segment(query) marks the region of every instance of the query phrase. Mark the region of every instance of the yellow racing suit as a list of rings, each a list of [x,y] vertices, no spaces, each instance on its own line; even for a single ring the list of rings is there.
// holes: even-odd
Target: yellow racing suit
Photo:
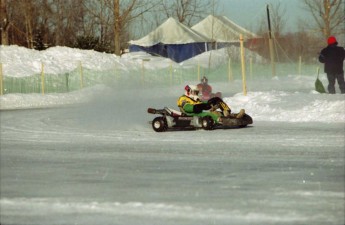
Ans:
[[[185,95],[183,95],[177,100],[177,104],[180,109],[182,113],[184,113],[189,116],[201,116],[199,117],[211,116],[213,120],[217,123],[218,123],[220,115],[216,113],[212,112],[204,112],[201,110],[207,110],[211,108],[211,107],[207,102],[203,102],[198,99],[199,100],[195,100]]]

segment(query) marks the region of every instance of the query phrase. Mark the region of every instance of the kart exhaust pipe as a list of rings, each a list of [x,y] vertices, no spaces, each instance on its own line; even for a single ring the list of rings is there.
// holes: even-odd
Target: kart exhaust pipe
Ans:
[[[150,108],[149,109],[148,107],[147,112],[151,114],[156,114],[156,109]]]

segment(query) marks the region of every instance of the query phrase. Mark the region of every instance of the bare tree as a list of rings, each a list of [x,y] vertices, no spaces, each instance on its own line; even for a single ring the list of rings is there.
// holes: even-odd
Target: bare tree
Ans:
[[[33,48],[34,44],[34,23],[35,17],[34,15],[36,10],[35,9],[34,2],[23,0],[19,0],[15,3],[17,3],[17,9],[20,15],[21,14],[22,15],[21,20],[23,21],[25,36],[28,48]],[[18,20],[20,20],[19,17]]]
[[[345,17],[344,10],[344,0],[304,0],[305,9],[310,12],[314,19],[316,23],[317,28],[322,34],[325,39],[332,35],[344,34]]]
[[[284,48],[280,46],[284,46],[283,30],[285,29],[286,24],[285,13],[286,9],[282,6],[280,2],[277,2],[279,3],[269,5],[271,10],[270,11],[271,27],[274,40],[276,48],[275,49],[276,57],[279,61],[283,59],[279,56],[285,55],[286,56]],[[259,34],[259,36],[264,37],[258,41],[262,43],[259,46],[256,50],[258,53],[266,58],[269,58],[270,50],[267,46],[269,46],[269,31],[267,27],[268,21],[267,22],[267,17],[268,16],[264,15],[261,20],[257,34]]]
[[[113,37],[114,39],[113,30],[113,9],[110,1],[92,1],[80,0],[83,1],[83,6],[85,10],[85,19],[83,19],[83,27],[78,33],[78,38],[83,36],[91,39],[98,39],[98,46],[96,50],[110,51],[110,43],[113,43]]]
[[[122,20],[126,18],[123,17],[127,17],[125,15],[120,17],[120,0],[114,0],[114,52],[116,55],[120,55],[121,53],[121,43],[120,39],[122,27]],[[134,5],[136,1],[137,0],[133,0],[127,9],[126,9],[124,14],[129,14]]]
[[[153,8],[159,4],[159,1],[145,0],[131,0],[124,3],[120,5],[120,0],[113,0],[114,2],[113,8],[114,18],[114,52],[117,56],[121,54],[121,47],[122,49],[121,43],[124,43],[123,39],[127,35],[126,31],[129,27],[130,24],[144,14],[150,12]]]
[[[277,2],[279,3],[269,5],[271,10],[270,11],[270,15],[272,28],[272,32],[274,35],[274,37],[278,38],[282,35],[286,25],[286,20],[285,16],[286,8],[281,6],[281,2]],[[258,29],[257,33],[261,35],[268,35],[267,23],[267,17],[265,14],[260,21],[259,29]]]
[[[79,37],[88,37],[94,42],[104,45],[102,49],[109,52],[112,48],[116,55],[121,54],[121,49],[126,48],[131,36],[137,35],[147,29],[153,28],[152,24],[156,22],[152,18],[159,14],[154,11],[162,13],[162,0],[88,0],[29,0],[1,0],[1,8],[0,23],[2,42],[6,42],[6,36],[10,44],[16,44],[31,48],[35,48],[39,42],[41,46],[55,46],[57,45],[75,47]],[[200,1],[196,0],[173,0],[177,2],[181,3],[176,11],[180,21],[182,20],[188,24],[192,22],[194,18],[199,18],[206,14],[206,12],[211,10],[211,0]],[[167,7],[169,2],[165,1]],[[82,39],[80,40],[88,40],[88,38]]]
[[[285,16],[286,8],[281,5],[281,2],[278,2],[278,3],[272,6],[272,24],[275,36],[277,38],[282,34],[285,28],[286,24],[286,20]]]
[[[71,46],[75,40],[77,35],[80,30],[82,30],[84,21],[83,20],[84,15],[83,14],[83,7],[82,0],[67,1],[65,0],[51,0],[47,6],[50,12],[49,15],[51,19],[49,19],[49,30],[50,34],[54,39],[52,40],[55,45]]]
[[[82,11],[83,7],[79,7],[82,0],[67,1],[65,0],[7,0],[7,14],[10,22],[10,26],[8,34],[10,43],[13,44],[24,45],[30,48],[36,48],[39,43],[37,42],[44,42],[45,47],[49,42],[49,45],[62,45],[71,46],[75,39],[76,35],[80,29],[83,22],[82,17]]]
[[[129,0],[125,1],[115,0],[102,0],[96,1],[88,0],[84,0],[84,6],[88,14],[88,20],[84,21],[84,23],[88,23],[91,32],[88,32],[87,36],[100,36],[100,43],[113,43],[113,50],[116,55],[121,55],[121,49],[123,49],[127,43],[128,39],[129,27],[131,23],[142,15],[150,11],[159,1],[145,0]]]
[[[176,18],[180,22],[188,26],[191,26],[197,20],[203,19],[206,15],[214,12],[216,5],[215,1],[213,0],[202,0],[204,1],[196,0],[163,0],[161,4],[161,6],[167,18],[171,17]]]

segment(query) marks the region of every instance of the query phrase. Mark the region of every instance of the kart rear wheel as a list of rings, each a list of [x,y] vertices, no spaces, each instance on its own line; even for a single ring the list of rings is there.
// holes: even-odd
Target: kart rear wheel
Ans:
[[[155,117],[157,118],[153,119],[152,123],[152,127],[154,131],[159,132],[163,132],[167,130],[167,125],[166,121],[164,117]]]
[[[213,121],[212,117],[208,116],[206,116],[202,118],[202,128],[206,130],[212,130],[214,125],[214,119]]]

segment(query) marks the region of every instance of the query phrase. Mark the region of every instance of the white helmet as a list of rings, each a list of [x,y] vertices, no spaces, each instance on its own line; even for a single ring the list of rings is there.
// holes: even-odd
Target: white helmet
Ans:
[[[200,100],[199,99],[199,90],[197,86],[195,85],[186,85],[185,88],[185,95],[195,100],[196,101]]]

